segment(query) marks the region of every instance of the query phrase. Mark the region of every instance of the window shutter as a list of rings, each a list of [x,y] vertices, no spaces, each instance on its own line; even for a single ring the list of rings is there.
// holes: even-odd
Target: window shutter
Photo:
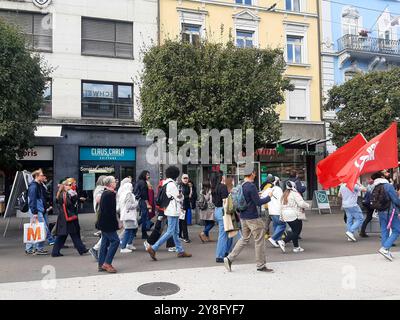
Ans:
[[[52,22],[51,15],[47,15],[35,14],[33,17],[33,27],[34,37],[33,35],[34,47],[35,49],[44,50],[52,50]]]
[[[131,23],[123,23],[117,22],[116,25],[116,55],[119,57],[132,57],[133,55],[133,24]]]
[[[295,88],[295,90],[289,92],[289,117],[303,117],[307,118],[307,114],[306,95],[306,89],[299,88]]]

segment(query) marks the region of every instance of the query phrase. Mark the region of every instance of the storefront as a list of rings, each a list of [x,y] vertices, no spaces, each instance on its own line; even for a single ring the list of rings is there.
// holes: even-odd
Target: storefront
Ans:
[[[136,178],[136,148],[130,147],[79,147],[79,178],[78,189],[82,197],[88,198],[82,208],[84,212],[92,212],[93,210],[92,202],[93,198],[93,192],[97,180],[100,175],[111,175],[120,181],[126,177],[131,177],[134,181]]]

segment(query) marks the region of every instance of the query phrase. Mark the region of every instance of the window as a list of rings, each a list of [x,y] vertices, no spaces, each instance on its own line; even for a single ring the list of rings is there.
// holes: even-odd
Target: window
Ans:
[[[41,117],[51,117],[52,113],[52,81],[50,80],[48,80],[46,84],[45,91],[44,89],[43,96],[43,103],[38,115]]]
[[[303,37],[301,36],[287,36],[287,62],[290,63],[297,63],[299,64],[303,62]]]
[[[82,54],[100,56],[126,58],[133,58],[133,23],[129,22],[121,22],[88,18],[82,18]]]
[[[133,89],[132,85],[128,84],[101,83],[97,82],[86,82],[82,82],[82,117],[89,117],[111,118],[128,119],[133,119]]]
[[[343,35],[358,35],[359,28],[360,22],[360,16],[358,11],[356,8],[349,6],[343,8],[342,15],[342,31]]]
[[[307,105],[307,89],[305,88],[299,88],[295,87],[294,91],[289,91],[288,97],[289,113],[289,119],[292,120],[306,120],[308,112],[306,111],[308,110]]]
[[[344,77],[345,81],[351,80],[356,74],[356,72],[354,71],[347,71],[346,73],[345,71]]]
[[[182,39],[184,42],[188,42],[192,44],[198,44],[200,41],[200,33],[201,27],[200,25],[182,24]]]
[[[16,25],[23,32],[25,36],[27,41],[27,45],[29,49],[40,51],[45,51],[52,52],[52,20],[50,14],[46,15],[37,13],[8,11],[0,10],[0,19],[3,18],[7,22]]]
[[[299,12],[301,11],[300,5],[300,1],[302,0],[286,0],[286,10],[290,11],[294,11]]]
[[[239,29],[236,33],[236,43],[237,47],[244,48],[249,48],[253,47],[253,38],[254,32],[248,31],[239,31]]]
[[[252,0],[236,0],[236,4],[239,4],[252,5]]]

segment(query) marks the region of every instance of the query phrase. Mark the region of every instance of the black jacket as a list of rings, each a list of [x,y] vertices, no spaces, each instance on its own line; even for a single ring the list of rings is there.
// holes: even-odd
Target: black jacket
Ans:
[[[96,228],[104,232],[113,232],[118,230],[119,226],[117,218],[116,207],[116,193],[109,190],[105,190],[102,194],[100,201],[99,212],[99,218],[97,223]]]
[[[62,192],[56,202],[58,210],[58,214],[56,228],[56,236],[64,236],[69,234],[80,233],[80,229],[79,220],[77,219],[73,221],[66,221],[63,205],[64,205],[63,194]],[[74,214],[77,215],[78,213],[78,208],[79,202],[78,195],[72,196],[67,193],[66,200],[66,208],[70,215]]]
[[[142,200],[149,200],[148,195],[148,186],[145,180],[138,180],[134,188],[134,194],[137,200],[141,199]]]

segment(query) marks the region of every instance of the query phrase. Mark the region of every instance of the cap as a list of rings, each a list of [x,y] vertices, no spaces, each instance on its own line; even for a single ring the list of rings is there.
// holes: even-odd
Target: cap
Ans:
[[[189,178],[188,174],[183,174],[182,177],[182,179],[187,178]]]
[[[268,174],[266,180],[266,182],[271,183],[275,181],[275,179],[273,175],[272,174]]]

